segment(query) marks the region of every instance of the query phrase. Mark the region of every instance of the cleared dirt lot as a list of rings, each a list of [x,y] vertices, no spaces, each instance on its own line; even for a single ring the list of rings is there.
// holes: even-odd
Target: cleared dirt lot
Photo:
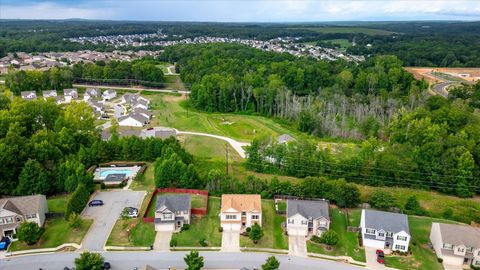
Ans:
[[[421,67],[405,67],[405,70],[413,74],[416,79],[420,79],[424,78],[428,82],[432,83],[436,83],[445,82],[443,79],[435,76],[432,76],[431,73],[436,72],[444,73],[458,78],[464,80],[468,82],[475,82],[480,81],[480,68],[443,68]]]
[[[115,190],[113,191],[98,192],[91,198],[97,200],[101,200],[104,202],[104,206],[90,207],[86,207],[82,213],[82,217],[93,219],[94,222],[84,239],[82,243],[82,250],[103,251],[105,243],[116,221],[119,217],[123,209],[128,206],[140,209],[144,197],[146,193],[143,191]]]

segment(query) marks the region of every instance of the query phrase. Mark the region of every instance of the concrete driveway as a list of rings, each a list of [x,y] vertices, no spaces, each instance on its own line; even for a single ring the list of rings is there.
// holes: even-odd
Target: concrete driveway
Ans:
[[[240,237],[240,233],[239,231],[225,230],[222,233],[222,244],[221,251],[224,252],[239,252],[240,250],[240,245],[239,241]]]
[[[157,231],[156,234],[155,241],[153,247],[154,250],[157,251],[169,251],[170,246],[170,242],[172,237],[173,232],[171,231]]]
[[[369,247],[365,247],[366,259],[366,264],[367,268],[372,269],[386,269],[385,265],[377,262],[376,248]]]
[[[289,255],[296,256],[306,257],[307,256],[306,239],[304,236],[295,236],[293,235],[288,237],[289,241]]]
[[[115,223],[119,217],[123,209],[128,206],[140,209],[144,197],[147,192],[141,191],[119,190],[112,190],[114,191],[97,192],[91,199],[103,200],[104,204],[103,206],[91,207],[86,206],[81,215],[84,218],[93,219],[94,221],[88,232],[82,242],[82,250],[103,251],[106,242]]]

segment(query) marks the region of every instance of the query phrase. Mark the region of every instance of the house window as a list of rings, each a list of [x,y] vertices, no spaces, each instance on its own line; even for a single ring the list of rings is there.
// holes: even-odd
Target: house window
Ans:
[[[327,226],[327,222],[325,221],[320,221],[319,224],[320,227],[326,227]]]
[[[449,250],[453,249],[453,245],[447,243],[443,243],[443,249],[449,249]]]
[[[22,222],[22,217],[17,217],[16,220],[18,222]]]
[[[370,234],[375,235],[375,230],[373,229],[366,229],[365,232],[366,234]]]
[[[457,248],[457,252],[459,252],[463,253],[465,250],[465,248],[459,248],[461,247]]]
[[[477,260],[475,263],[475,265],[480,266],[480,260]]]
[[[294,219],[288,219],[288,224],[294,224]]]
[[[32,219],[37,217],[37,215],[35,214],[29,214],[31,215],[26,215],[27,220],[28,219]]]
[[[256,220],[260,219],[259,218],[259,215],[253,215],[252,214],[251,219]]]
[[[385,233],[383,232],[379,232],[378,235],[380,237],[385,237]]]
[[[0,225],[3,224],[9,224],[13,223],[13,219],[12,217],[8,217],[6,218],[0,219]]]
[[[395,249],[400,250],[405,250],[405,246],[401,245],[395,245]]]
[[[402,236],[398,235],[397,238],[397,240],[403,241],[407,241],[407,237],[406,236]]]
[[[308,225],[308,221],[302,220],[301,223],[303,225]]]
[[[246,212],[244,210],[241,214],[242,216],[246,216]]]
[[[469,247],[471,248],[467,248],[466,251],[470,253],[474,252],[473,251],[473,247]]]
[[[164,213],[163,215],[164,219],[172,219],[172,214],[170,213]]]
[[[237,219],[236,216],[237,215],[226,215],[226,219],[228,220],[232,220]]]
[[[391,237],[389,238],[393,237],[393,233],[391,232],[387,232],[386,235],[386,237]]]

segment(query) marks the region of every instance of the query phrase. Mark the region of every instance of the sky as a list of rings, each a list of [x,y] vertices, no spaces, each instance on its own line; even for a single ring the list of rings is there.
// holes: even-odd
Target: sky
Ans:
[[[111,20],[175,21],[261,22],[315,22],[338,21],[371,21],[406,20],[480,20],[480,0],[380,0],[268,0],[123,0],[0,0],[0,19],[68,19],[73,18]]]

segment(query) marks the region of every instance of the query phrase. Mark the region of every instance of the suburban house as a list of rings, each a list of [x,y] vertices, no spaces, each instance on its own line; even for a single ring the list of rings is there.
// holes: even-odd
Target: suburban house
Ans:
[[[306,236],[310,234],[320,236],[324,232],[328,230],[331,222],[329,214],[329,203],[325,200],[289,200],[287,202],[287,219],[286,226],[288,235],[293,235]]]
[[[172,195],[158,196],[157,199],[155,211],[155,217],[154,222],[156,231],[173,231],[178,230],[185,224],[190,224],[191,206],[191,196],[188,194],[179,194],[177,195]]]
[[[103,100],[106,100],[107,101],[112,99],[116,97],[117,96],[117,92],[115,90],[111,89],[108,89],[104,91],[102,95]]]
[[[409,244],[411,238],[407,216],[403,214],[380,211],[362,209],[360,227],[364,246],[380,249],[390,249],[394,251],[408,252]]]
[[[222,230],[232,230],[239,231],[244,228],[250,227],[255,223],[262,225],[262,213],[261,196],[257,194],[223,194],[221,200],[220,218]]]
[[[34,91],[22,91],[21,94],[22,99],[27,100],[33,100],[37,98],[36,92]]]
[[[93,109],[95,114],[98,115],[99,118],[106,115],[106,109],[104,105],[94,100],[90,100],[89,103],[89,104]]]
[[[149,118],[148,118],[141,114],[135,113],[131,113],[125,116],[122,116],[118,118],[118,122],[119,126],[125,126],[138,127],[142,127],[149,123]]]
[[[151,119],[153,114],[149,111],[143,108],[135,108],[134,107],[133,112],[136,113],[140,114],[149,119]]]
[[[30,196],[23,196],[0,199],[0,228],[1,236],[7,236],[12,237],[16,234],[16,230],[20,224],[26,221],[29,222],[34,222],[43,227],[45,220],[45,215],[48,211],[48,207],[46,197],[45,195],[32,195]]]
[[[56,98],[57,96],[57,92],[54,90],[45,90],[47,91],[43,91],[42,93],[44,100],[48,99],[49,98]]]
[[[157,138],[166,139],[170,137],[176,138],[176,130],[172,128],[157,127],[153,127],[153,128],[144,129],[140,132],[139,136],[143,138],[147,138],[152,137]]]
[[[133,110],[137,109],[141,109],[148,110],[149,108],[149,102],[148,102],[143,99],[138,99],[137,101],[131,104],[132,111]]]
[[[283,134],[279,136],[278,135],[277,140],[278,144],[283,144],[288,143],[292,141],[295,141],[295,137],[294,139],[291,135],[287,134]]]
[[[142,95],[136,94],[127,93],[123,95],[120,103],[122,104],[126,104],[131,105],[132,108],[136,107],[134,105],[138,103],[142,103],[143,104],[142,106],[146,105],[146,108],[144,109],[148,109],[148,105],[150,104],[150,100],[147,99],[147,98],[140,96]]]
[[[67,103],[70,103],[72,99],[77,99],[78,97],[78,92],[76,88],[72,88],[68,89],[65,89],[63,90],[64,94],[64,98]]]
[[[437,257],[443,259],[443,264],[454,266],[465,266],[467,267],[471,265],[478,267],[480,267],[480,228],[466,225],[459,225],[439,223],[433,222],[430,234],[430,240],[436,253]]]
[[[99,98],[101,95],[101,91],[99,89],[93,88],[87,88],[84,95],[84,100],[87,101],[93,99]]]

